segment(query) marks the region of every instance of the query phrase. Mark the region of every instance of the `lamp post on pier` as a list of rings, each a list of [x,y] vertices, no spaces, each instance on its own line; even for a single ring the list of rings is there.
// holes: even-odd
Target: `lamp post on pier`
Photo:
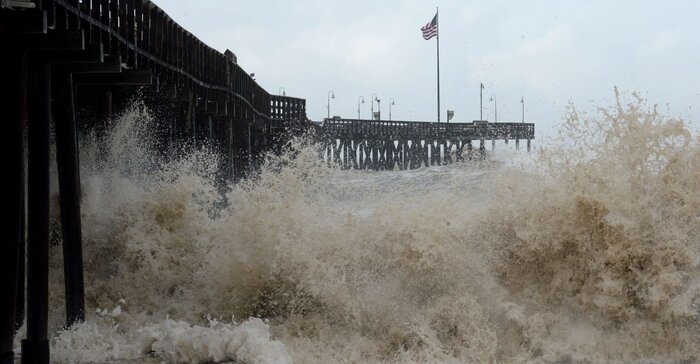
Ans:
[[[494,107],[495,119],[496,124],[497,122],[497,99],[495,94],[492,94],[490,100],[494,102]]]
[[[333,91],[331,90],[328,91],[327,108],[327,118],[330,118],[330,100],[331,98],[335,99],[335,96]]]
[[[480,120],[483,120],[483,93],[484,87],[483,83],[480,83]]]
[[[370,120],[374,120],[374,108],[373,110],[374,101],[377,101],[377,95],[376,93],[372,93],[371,98],[371,115]]]
[[[278,91],[278,95],[282,96],[286,96],[286,91],[284,87],[280,87]]]
[[[359,96],[358,99],[358,107],[357,111],[358,115],[358,120],[361,119],[361,103],[364,104],[365,102],[364,98],[363,96]]]
[[[392,105],[395,105],[394,99],[392,98],[390,99],[389,108],[389,119],[391,122],[392,118],[392,114],[391,109],[392,111]]]
[[[522,111],[522,121],[520,122],[524,123],[524,97],[521,97]]]
[[[381,120],[381,109],[380,104],[381,100],[377,98],[376,100],[378,105],[377,120]]]

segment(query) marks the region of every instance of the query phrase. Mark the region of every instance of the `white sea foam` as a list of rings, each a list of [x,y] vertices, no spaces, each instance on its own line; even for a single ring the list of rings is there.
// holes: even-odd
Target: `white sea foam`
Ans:
[[[562,125],[559,143],[549,142],[523,161],[503,163],[497,160],[400,172],[343,171],[325,167],[313,145],[298,139],[284,155],[270,158],[257,176],[228,187],[226,208],[214,178],[218,160],[206,150],[192,151],[176,161],[164,161],[151,147],[152,120],[138,106],[121,117],[103,139],[84,137],[81,151],[86,284],[87,322],[60,332],[62,316],[60,249],[56,247],[52,260],[52,349],[57,362],[107,362],[116,360],[194,362],[234,360],[249,363],[282,362],[315,363],[342,362],[679,362],[700,359],[700,164],[700,148],[681,120],[665,117],[632,95],[628,105],[619,103],[594,115],[582,115],[572,107]]]

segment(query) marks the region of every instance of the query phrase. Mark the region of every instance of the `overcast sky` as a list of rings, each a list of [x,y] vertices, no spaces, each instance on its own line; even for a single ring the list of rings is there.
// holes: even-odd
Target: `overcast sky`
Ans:
[[[211,46],[223,52],[227,47],[236,53],[240,65],[250,73],[255,73],[257,82],[269,92],[276,95],[282,86],[288,95],[307,99],[307,116],[316,121],[326,116],[328,90],[334,91],[336,98],[330,101],[331,116],[357,117],[358,97],[363,95],[362,118],[369,118],[371,94],[376,93],[381,101],[382,119],[388,119],[389,100],[393,97],[392,116],[394,120],[436,120],[436,39],[423,40],[420,28],[434,17],[436,6],[440,8],[441,109],[443,122],[447,109],[455,110],[455,121],[479,120],[479,83],[484,82],[484,119],[494,120],[494,103],[489,100],[491,94],[496,94],[499,121],[521,121],[521,96],[525,97],[525,121],[536,123],[539,135],[548,135],[562,118],[566,104],[571,100],[578,108],[589,110],[612,103],[614,86],[627,93],[636,90],[667,114],[684,117],[695,128],[700,115],[700,5],[692,1],[469,1],[451,0],[429,1],[407,0],[386,1],[274,0],[156,0],[158,4],[174,19]]]

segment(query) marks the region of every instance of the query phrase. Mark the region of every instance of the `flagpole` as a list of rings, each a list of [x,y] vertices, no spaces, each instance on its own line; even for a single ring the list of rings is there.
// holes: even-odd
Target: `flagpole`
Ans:
[[[437,22],[436,20],[437,30],[437,122],[440,123],[440,70],[439,53],[440,55],[439,36],[440,33],[439,28],[439,7],[436,7],[436,14]]]

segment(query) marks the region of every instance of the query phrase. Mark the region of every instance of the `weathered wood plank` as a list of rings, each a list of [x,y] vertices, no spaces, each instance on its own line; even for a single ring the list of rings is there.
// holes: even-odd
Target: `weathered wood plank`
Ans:
[[[85,49],[85,41],[83,31],[55,31],[44,34],[40,33],[6,34],[0,34],[0,43],[21,46],[25,49],[36,50],[81,50]]]
[[[75,74],[75,83],[81,85],[119,85],[123,86],[130,85],[151,85],[153,82],[152,74],[150,70],[131,70],[127,71],[124,71],[120,73],[115,73]]]

